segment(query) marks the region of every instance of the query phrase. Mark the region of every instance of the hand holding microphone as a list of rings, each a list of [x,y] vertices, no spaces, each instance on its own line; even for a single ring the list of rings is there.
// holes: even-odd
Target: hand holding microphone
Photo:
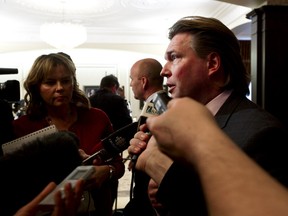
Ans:
[[[153,103],[149,102],[145,102],[145,103],[142,110],[139,118],[138,121],[137,131],[142,131],[147,133],[147,135],[149,135],[149,131],[143,126],[141,129],[141,125],[142,125],[146,123],[146,119],[150,116],[154,116],[159,114],[158,113],[155,108]],[[132,154],[131,161],[131,163],[129,165],[129,169],[131,169],[134,165],[137,159],[138,155],[139,154]],[[150,135],[147,141],[147,143],[150,137]],[[130,143],[132,141],[131,139]],[[129,150],[128,151],[130,154]]]
[[[154,116],[158,114],[155,108],[153,103],[145,103],[145,105],[139,118],[139,120],[119,129],[111,134],[107,137],[102,140],[101,139],[102,148],[98,151],[84,160],[83,160],[82,164],[87,165],[92,164],[95,159],[96,159],[101,162],[106,162],[110,160],[114,156],[122,152],[128,148],[129,146],[129,142],[134,136],[137,131],[139,131],[140,126],[146,122],[147,117],[151,116],[155,115]],[[132,160],[137,159],[137,156],[135,156]]]
[[[131,159],[131,163],[129,165],[129,169],[134,166],[137,160],[138,156],[141,152],[137,152],[137,153],[133,152],[135,147],[137,149],[141,149],[142,146],[138,146],[140,145],[146,145],[148,142],[151,136],[151,134],[150,133],[144,125],[141,129],[141,125],[145,124],[146,123],[146,119],[150,116],[154,116],[158,115],[162,113],[167,109],[167,105],[168,103],[171,99],[167,94],[166,92],[160,92],[162,93],[157,93],[155,99],[154,97],[153,103],[145,103],[140,116],[138,120],[138,131],[142,131],[142,132],[138,132],[139,134],[139,139],[137,139],[137,133],[135,137],[136,138],[131,139],[130,142],[130,147],[128,148],[128,152],[132,155]],[[146,133],[146,135],[143,134],[143,132]]]
[[[147,144],[151,137],[151,135],[150,133],[146,133],[142,131],[142,126],[147,127],[144,125],[143,124],[140,128],[140,129],[130,141],[130,146],[128,147],[128,151],[131,158],[130,162],[127,169],[131,171],[135,166],[136,164],[136,162],[139,156],[146,148]]]

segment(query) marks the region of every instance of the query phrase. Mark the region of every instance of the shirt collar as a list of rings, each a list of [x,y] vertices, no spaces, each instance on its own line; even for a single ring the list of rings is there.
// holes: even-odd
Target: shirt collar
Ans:
[[[152,102],[158,92],[159,93],[164,92],[164,90],[160,90],[156,92],[155,92],[148,97],[145,102]]]
[[[231,95],[232,91],[233,90],[225,90],[225,91],[221,93],[209,102],[206,105],[206,106],[211,112],[214,116],[215,116],[218,111],[230,95]]]

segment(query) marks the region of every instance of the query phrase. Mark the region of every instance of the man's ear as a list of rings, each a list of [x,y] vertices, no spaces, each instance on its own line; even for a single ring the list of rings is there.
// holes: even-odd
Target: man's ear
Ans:
[[[219,71],[220,66],[221,64],[221,60],[219,54],[215,52],[210,53],[207,57],[207,61],[209,73],[208,75],[210,76],[214,74],[215,72]]]
[[[142,84],[143,88],[143,89],[147,89],[148,78],[147,80],[147,78],[143,76],[141,79]]]
[[[227,82],[229,82],[229,76],[228,79],[224,72],[223,68],[221,65],[221,59],[218,53],[214,52],[212,52],[207,56],[208,60],[207,62],[208,74],[210,80],[213,81],[214,85],[218,87],[219,88],[223,88],[226,84],[227,86]]]

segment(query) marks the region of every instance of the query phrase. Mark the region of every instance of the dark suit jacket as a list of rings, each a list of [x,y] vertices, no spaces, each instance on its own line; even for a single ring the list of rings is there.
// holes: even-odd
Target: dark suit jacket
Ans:
[[[132,123],[132,119],[130,115],[130,111],[127,106],[126,102],[121,96],[114,94],[108,90],[104,89],[100,89],[92,96],[89,99],[92,107],[98,108],[104,111],[108,116],[112,124],[115,131],[131,123]]]
[[[262,109],[245,97],[232,93],[215,116],[215,118],[220,127],[230,136],[234,142],[263,168],[284,185],[288,187],[288,141],[287,132],[278,120],[270,114]],[[170,215],[184,215],[188,212],[192,215],[207,215],[203,193],[201,189],[201,184],[195,171],[187,171],[187,167],[182,164],[175,162],[168,171],[163,180],[160,186],[157,194],[159,199],[164,205],[170,209]],[[190,198],[184,199],[183,194],[185,193]]]

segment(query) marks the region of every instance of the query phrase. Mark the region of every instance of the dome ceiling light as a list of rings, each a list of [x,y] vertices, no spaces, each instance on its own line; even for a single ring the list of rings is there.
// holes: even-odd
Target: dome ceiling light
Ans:
[[[81,18],[82,14],[97,13],[104,13],[108,11],[114,4],[115,0],[81,0],[83,1],[75,0],[51,0],[47,1],[43,0],[13,0],[15,4],[20,4],[28,10],[32,10],[36,12],[42,12],[47,14],[51,14],[53,21],[50,20],[41,25],[40,30],[40,37],[43,41],[52,46],[59,49],[69,49],[74,48],[84,43],[87,39],[87,30],[85,26],[81,22]],[[75,23],[75,17],[79,17],[77,20]]]
[[[10,0],[10,2],[12,2],[16,4],[20,4],[23,7],[37,11],[45,12],[50,13],[57,13],[62,14],[64,8],[66,14],[73,14],[94,13],[99,13],[104,12],[112,8],[115,3],[115,0],[80,0],[82,1],[76,0],[48,0],[50,1],[44,0]]]
[[[87,39],[87,31],[85,27],[79,24],[77,24],[66,22],[60,22],[58,23],[49,23],[43,24],[40,28],[40,36],[43,41],[56,48],[61,49],[71,49],[76,47],[84,43]]]

